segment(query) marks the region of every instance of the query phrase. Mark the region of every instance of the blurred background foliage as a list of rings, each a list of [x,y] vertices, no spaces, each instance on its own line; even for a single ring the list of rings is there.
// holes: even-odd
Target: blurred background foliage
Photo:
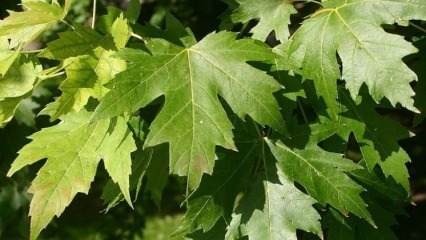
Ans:
[[[55,219],[41,235],[41,240],[72,239],[92,240],[141,239],[151,240],[172,239],[179,240],[183,238],[170,238],[170,234],[175,230],[185,209],[181,205],[183,200],[184,182],[176,177],[169,177],[160,205],[156,204],[147,193],[142,192],[134,206],[134,211],[125,204],[119,204],[104,214],[106,206],[100,198],[108,176],[103,167],[99,166],[98,173],[88,196],[80,193],[59,219]],[[28,209],[31,197],[26,191],[42,163],[20,170],[13,178],[4,177],[18,150],[28,141],[26,137],[42,128],[52,125],[47,118],[42,116],[36,117],[38,112],[59,93],[58,86],[60,79],[52,79],[39,86],[30,97],[21,104],[13,121],[0,131],[0,239],[28,239],[29,233]],[[426,126],[425,115],[415,116],[410,112],[402,110],[387,110],[380,112],[385,116],[396,120],[416,134],[414,137],[400,141],[402,145],[411,156],[412,161],[408,166],[410,172],[413,203],[405,206],[407,214],[398,218],[400,224],[394,228],[400,239],[409,240],[426,240]],[[142,6],[138,22],[161,26],[166,13],[170,12],[186,25],[190,27],[198,39],[213,31],[227,26],[221,23],[219,16],[227,9],[227,5],[219,0],[141,0]],[[413,85],[418,95],[416,100],[419,109],[426,113],[426,85],[426,41],[426,22],[414,22],[408,27],[390,26],[385,30],[403,35],[420,49],[420,53],[406,58],[406,63],[417,73],[423,84]],[[93,0],[75,0],[67,20],[90,25]],[[48,41],[57,38],[57,33],[68,28],[63,24],[57,24],[41,36],[32,48],[42,47]],[[108,5],[126,9],[128,1],[110,0],[98,0],[98,16],[106,13]],[[20,11],[19,0],[0,0],[0,20],[8,15],[6,9]],[[293,31],[304,18],[303,9],[299,14],[295,15],[292,20]],[[298,2],[296,8],[308,9],[313,7]],[[246,26],[236,26],[237,30],[244,30]],[[273,46],[274,39],[267,41]]]

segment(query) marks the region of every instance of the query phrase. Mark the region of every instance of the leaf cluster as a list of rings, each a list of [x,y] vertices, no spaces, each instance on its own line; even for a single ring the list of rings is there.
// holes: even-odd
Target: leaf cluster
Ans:
[[[23,109],[33,114],[27,102],[49,81],[59,81],[59,96],[43,107],[39,114],[50,117],[52,125],[37,131],[28,137],[31,141],[22,147],[7,174],[11,176],[26,166],[46,159],[27,191],[33,195],[30,206],[31,226],[31,239],[35,239],[54,217],[59,217],[79,192],[87,194],[101,162],[112,180],[105,185],[103,196],[108,210],[124,199],[131,208],[139,194],[149,193],[158,206],[169,175],[184,177],[186,184],[184,206],[186,210],[180,226],[173,235],[194,239],[301,239],[305,236],[327,239],[397,239],[390,227],[396,223],[395,215],[401,214],[400,203],[409,201],[409,175],[405,164],[411,160],[398,141],[412,136],[409,130],[398,123],[381,115],[377,109],[406,108],[421,119],[424,113],[422,79],[412,88],[418,76],[402,59],[418,52],[412,40],[386,30],[384,26],[407,25],[413,20],[426,20],[426,3],[422,0],[403,1],[399,0],[338,0],[297,2],[277,0],[224,0],[229,7],[221,16],[221,23],[217,31],[197,39],[191,30],[169,13],[162,14],[162,26],[138,23],[141,4],[135,0],[131,0],[126,11],[111,7],[104,16],[94,15],[90,26],[68,20],[67,16],[75,1],[22,1],[22,11],[12,12],[0,22],[0,123],[3,128]],[[40,50],[27,52],[26,47],[54,24],[62,24],[67,28]],[[311,10],[300,24],[291,24],[305,9]]]

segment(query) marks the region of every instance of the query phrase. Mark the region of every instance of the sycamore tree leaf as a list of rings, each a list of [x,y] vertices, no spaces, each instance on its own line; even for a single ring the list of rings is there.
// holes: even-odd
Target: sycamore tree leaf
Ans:
[[[189,48],[180,47],[159,39],[154,39],[146,44],[150,54],[142,51],[129,49],[120,54],[121,58],[134,63],[113,79],[110,85],[112,89],[101,101],[95,112],[94,120],[106,118],[126,112],[133,112],[145,106],[160,96],[165,94],[165,102],[162,109],[150,127],[150,132],[145,143],[145,148],[167,142],[170,144],[170,172],[183,176],[188,176],[188,188],[196,188],[199,184],[203,173],[209,173],[213,171],[216,145],[231,149],[235,149],[232,137],[232,126],[219,100],[218,95],[224,98],[234,112],[241,117],[248,115],[261,124],[265,124],[277,129],[284,131],[283,122],[279,112],[278,105],[272,94],[282,87],[271,77],[247,64],[246,61],[259,61],[275,58],[273,54],[268,47],[260,42],[250,39],[235,40],[237,34],[226,32],[207,35],[203,40]]]
[[[348,139],[352,131],[359,145],[363,158],[366,163],[368,169],[372,170],[376,165],[380,166],[386,176],[391,176],[409,192],[409,176],[407,168],[405,164],[409,162],[410,158],[403,148],[399,145],[398,141],[410,137],[410,132],[396,121],[380,116],[375,109],[375,103],[367,97],[363,97],[361,103],[354,102],[347,92],[343,89],[339,91],[339,98],[342,103],[339,123],[342,127],[338,128],[337,132],[343,139]]]
[[[134,142],[124,119],[120,117],[112,120],[108,119],[89,124],[92,113],[82,111],[75,113],[64,116],[59,124],[42,130],[31,135],[32,142],[24,146],[19,152],[19,156],[13,163],[7,175],[10,176],[23,167],[34,163],[42,159],[47,158],[46,162],[40,170],[28,191],[34,194],[30,207],[31,225],[31,240],[36,239],[40,232],[55,216],[59,216],[70,203],[78,192],[87,193],[94,178],[99,161],[103,159],[107,170],[114,181],[118,183],[127,201],[131,204],[129,193],[129,182],[128,177],[130,173],[130,152],[135,150]]]
[[[303,150],[291,149],[279,141],[274,144],[268,139],[268,144],[273,154],[278,162],[278,166],[289,180],[298,182],[305,188],[308,193],[322,205],[329,204],[347,216],[350,212],[367,220],[369,223],[374,224],[370,214],[366,208],[366,204],[360,195],[364,190],[361,186],[357,184],[344,173],[350,171],[361,168],[361,167],[355,164],[348,159],[346,160],[339,154],[327,152],[316,146],[310,146]]]
[[[412,19],[426,19],[426,2],[422,0],[413,0],[409,1],[399,0],[331,0],[322,3],[323,7],[302,24],[296,33],[292,36],[292,40],[289,44],[289,58],[305,78],[313,79],[318,92],[324,99],[328,106],[335,108],[337,95],[336,80],[340,78],[344,79],[352,97],[356,96],[361,86],[366,83],[373,98],[378,101],[385,97],[394,105],[398,103],[410,110],[417,111],[413,104],[413,98],[414,92],[411,88],[409,83],[417,79],[416,74],[407,67],[401,59],[405,56],[417,52],[416,48],[400,36],[385,32],[381,25],[386,24],[402,23]],[[340,72],[336,52],[342,61],[342,76]],[[336,117],[338,112],[334,112],[332,118]]]
[[[263,41],[265,41],[271,32],[274,31],[277,39],[281,41],[282,43],[287,41],[290,35],[288,27],[290,23],[290,15],[297,12],[290,0],[265,0],[261,1],[255,0],[237,0],[239,7],[232,13],[231,18],[234,23],[246,23],[253,19],[260,19],[256,26],[252,28],[250,32],[253,33],[253,38]]]
[[[10,15],[3,20],[0,21],[0,36],[5,36],[11,40],[11,47],[16,47],[21,44],[25,44],[30,42],[36,38],[40,33],[46,29],[53,23],[63,20],[66,15],[71,3],[71,0],[66,0],[64,10],[55,0],[51,4],[43,1],[23,1],[22,4],[24,11],[20,12],[9,12]]]

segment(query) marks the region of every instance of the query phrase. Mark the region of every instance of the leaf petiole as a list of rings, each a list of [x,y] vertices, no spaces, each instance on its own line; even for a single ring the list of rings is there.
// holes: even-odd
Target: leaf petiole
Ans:
[[[96,5],[97,1],[95,0],[93,0],[93,7],[92,18],[91,27],[93,30],[95,26],[95,22],[97,7],[97,3]]]
[[[419,30],[424,33],[426,33],[426,29],[417,24],[414,23],[410,21],[409,24],[411,26],[417,29],[418,30]]]
[[[131,35],[131,37],[133,37],[142,41],[146,44],[147,42],[145,38],[137,34],[132,32]]]

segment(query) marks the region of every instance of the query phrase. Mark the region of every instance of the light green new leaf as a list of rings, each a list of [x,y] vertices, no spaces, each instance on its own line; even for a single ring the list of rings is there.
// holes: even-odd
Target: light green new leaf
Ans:
[[[9,176],[25,166],[32,164],[42,159],[47,158],[46,162],[38,173],[29,190],[34,195],[30,206],[31,224],[31,240],[36,239],[42,229],[46,227],[54,216],[59,216],[70,203],[78,192],[87,193],[94,178],[99,161],[103,159],[107,170],[114,181],[118,183],[127,201],[131,204],[129,192],[129,182],[128,177],[131,171],[130,166],[131,162],[130,153],[135,150],[134,141],[127,127],[126,121],[122,118],[103,120],[93,124],[88,124],[92,114],[84,111],[64,116],[61,123],[52,127],[46,128],[30,136],[32,141],[21,149],[18,157],[13,163],[7,175]]]
[[[417,79],[416,74],[406,66],[401,59],[405,56],[417,52],[416,48],[399,36],[385,32],[381,25],[386,24],[403,23],[413,19],[426,19],[426,2],[422,0],[374,0],[331,0],[323,3],[323,7],[309,18],[293,36],[289,48],[290,59],[303,76],[314,80],[319,93],[324,99],[328,106],[335,108],[335,103],[337,95],[336,84],[336,79],[343,78],[346,82],[346,86],[354,98],[357,94],[361,86],[365,83],[374,99],[378,101],[385,97],[394,105],[398,103],[413,111],[417,111],[413,104],[414,92],[408,83]],[[336,52],[342,61],[342,75],[341,77]],[[336,117],[335,111],[332,116]]]
[[[93,54],[94,49],[100,46],[106,47],[105,39],[100,34],[93,30],[93,29],[76,24],[74,27],[74,31],[68,31],[59,33],[59,39],[47,43],[47,47],[37,56],[41,57],[51,59],[63,60],[70,57],[76,57],[82,55],[89,55]]]
[[[0,127],[2,127],[8,122],[12,119],[18,106],[21,101],[31,94],[28,93],[32,90],[38,74],[41,70],[41,66],[34,62],[32,58],[28,58],[24,55],[20,55],[13,63],[10,67],[7,72],[4,76],[0,76]]]
[[[102,48],[106,50],[114,50],[123,48],[129,39],[131,32],[128,23],[121,14],[117,18],[112,24],[108,30],[109,35],[103,36],[97,32],[90,28],[76,24],[73,31],[68,31],[58,34],[59,38],[58,39],[48,43],[46,48],[37,56],[50,59],[64,60],[71,57],[76,57],[82,55],[95,55],[99,57],[99,48]]]
[[[20,102],[26,97],[23,96],[19,96],[21,97],[9,98],[8,98],[0,100],[0,128],[4,127],[7,123],[11,121],[14,115],[16,110],[18,107]]]
[[[19,55],[20,51],[12,51],[9,46],[9,41],[4,37],[0,37],[0,76],[1,76],[5,75],[8,70],[15,60]]]
[[[109,132],[107,136],[103,140],[97,151],[99,153],[99,157],[103,159],[104,165],[112,180],[119,185],[120,189],[123,194],[125,199],[130,206],[132,206],[129,190],[130,186],[129,181],[129,177],[131,173],[131,157],[130,153],[136,150],[136,146],[133,139],[132,134],[128,129],[127,122],[124,118],[118,117],[110,121]]]
[[[224,98],[235,113],[242,117],[247,114],[260,123],[268,125],[283,131],[283,124],[276,101],[272,94],[281,88],[270,76],[248,65],[247,61],[260,61],[274,58],[274,54],[262,43],[251,39],[235,40],[237,34],[226,32],[207,35],[202,41],[188,48],[179,47],[163,40],[155,39],[147,43],[147,47],[151,55],[137,50],[128,50],[119,55],[124,59],[133,62],[128,69],[118,75],[112,81],[110,85],[112,89],[101,101],[95,112],[94,120],[115,116],[124,112],[134,112],[162,95],[165,95],[165,105],[150,127],[150,132],[145,143],[145,148],[167,142],[170,144],[170,171],[181,176],[188,176],[189,188],[196,188],[199,184],[203,173],[211,173],[214,166],[215,145],[219,145],[229,149],[235,149],[232,137],[232,126],[219,100],[218,95]]]
[[[11,39],[11,47],[16,47],[21,44],[25,44],[30,42],[36,38],[41,32],[48,28],[50,24],[63,20],[72,1],[68,0],[65,3],[65,9],[62,9],[60,5],[55,1],[50,4],[43,1],[23,1],[22,5],[25,11],[21,12],[8,12],[11,14],[0,22],[0,36],[5,36]]]
[[[91,96],[99,100],[110,90],[103,86],[110,81],[117,73],[123,71],[126,67],[126,63],[122,60],[113,57],[114,50],[122,48],[126,45],[130,35],[129,27],[126,20],[121,15],[112,24],[110,35],[102,36],[90,28],[76,25],[75,31],[70,31],[59,34],[60,38],[50,43],[47,48],[38,56],[51,59],[63,60],[67,78],[59,87],[63,93],[54,103],[49,105],[43,112],[52,116],[52,119],[56,119],[60,116],[72,111],[78,111],[84,107]]]
[[[288,27],[290,23],[290,14],[298,13],[289,0],[265,0],[261,1],[255,0],[237,0],[239,6],[231,16],[233,22],[236,23],[240,22],[243,23],[247,23],[253,19],[259,19],[258,24],[249,31],[253,34],[253,38],[263,41],[265,41],[269,34],[274,31],[277,39],[281,41],[282,43],[287,41],[290,35]]]
[[[366,208],[366,204],[360,196],[363,188],[350,179],[343,171],[350,171],[361,168],[349,160],[344,160],[340,154],[327,152],[317,147],[312,146],[302,150],[290,149],[279,141],[275,144],[268,140],[268,144],[273,154],[278,162],[278,166],[289,180],[298,182],[304,187],[309,194],[321,204],[329,204],[337,209],[345,215],[351,212],[356,215],[362,217],[372,224],[374,224],[370,214]]]
[[[18,97],[23,95],[27,93],[33,89],[33,85],[36,79],[38,74],[41,70],[41,66],[34,62],[32,58],[28,58],[22,54],[12,65],[9,69],[5,75],[0,77],[0,99]]]
[[[77,57],[72,57],[65,60],[64,63],[67,76],[67,79],[61,83],[60,88],[63,93],[56,101],[55,110],[51,115],[52,119],[56,119],[62,115],[75,110],[77,112],[85,106],[89,98],[93,97],[97,99],[101,99],[110,90],[102,86],[111,80],[114,75],[126,68],[126,63],[120,59],[112,57],[113,51],[106,50],[99,48],[94,50],[94,56],[89,55],[85,55]]]
[[[116,19],[112,25],[110,33],[117,48],[118,49],[124,48],[127,43],[129,39],[131,34],[131,30],[127,21],[124,17],[122,13]]]

